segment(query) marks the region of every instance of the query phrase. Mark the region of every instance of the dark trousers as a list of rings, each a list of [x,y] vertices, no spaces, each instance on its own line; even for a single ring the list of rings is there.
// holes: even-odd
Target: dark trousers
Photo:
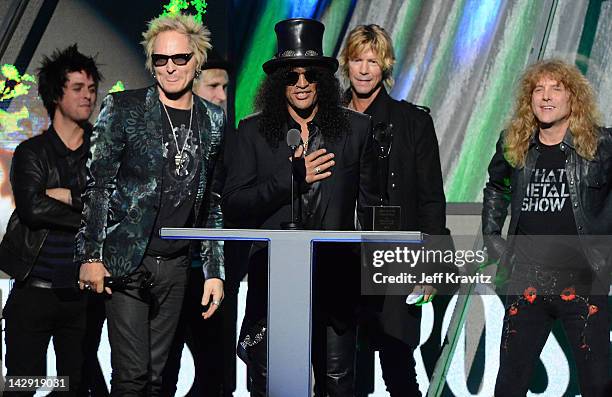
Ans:
[[[87,308],[87,319],[86,332],[84,338],[84,361],[81,386],[78,392],[78,397],[105,397],[109,396],[109,392],[106,383],[97,355],[101,339],[101,334],[106,317],[105,310],[105,301],[107,298],[106,294],[97,294],[91,293],[88,297]]]
[[[315,396],[354,397],[354,376],[356,341],[355,322],[355,309],[359,295],[359,258],[352,248],[340,247],[336,244],[319,243],[314,247],[313,268],[313,282],[312,355],[315,380]],[[267,249],[257,249],[251,255],[249,263],[249,285],[244,323],[241,332],[241,342],[247,334],[253,338],[258,332],[252,328],[261,326],[260,322],[267,317],[268,292],[267,273],[268,264]],[[264,396],[266,388],[267,364],[267,337],[247,350],[249,375],[251,380],[251,396]]]
[[[162,383],[162,374],[177,325],[184,296],[187,280],[188,260],[186,256],[171,259],[167,259],[145,256],[137,272],[151,271],[153,284],[151,288],[120,291],[115,291],[106,303],[109,340],[111,348],[111,363],[113,371],[111,381],[111,396],[123,397],[132,396],[159,396]]]
[[[235,348],[236,344],[237,292],[226,288],[226,294],[222,304],[213,317],[206,320],[202,318],[201,298],[203,293],[204,276],[201,267],[192,267],[189,272],[189,281],[178,327],[169,354],[163,376],[162,396],[175,396],[183,347],[186,344],[190,350],[194,361],[195,375],[192,387],[186,396],[231,396],[235,388],[236,354]]]
[[[378,335],[379,341],[379,355],[383,378],[387,389],[391,397],[412,396],[417,397],[421,396],[417,382],[413,347],[391,336],[382,333]]]
[[[354,373],[356,338],[355,330],[351,327],[340,335],[330,326],[315,325],[313,330],[312,355],[315,379],[314,396],[319,397],[354,397]],[[248,367],[251,380],[251,397],[266,397],[267,369],[267,338],[264,338],[261,342],[252,347],[249,354],[250,362]]]
[[[608,380],[609,340],[609,318],[607,296],[578,296],[568,296],[565,301],[559,295],[537,296],[531,304],[520,296],[507,296],[506,301],[506,311],[500,353],[500,364],[495,390],[495,397],[526,396],[533,369],[551,331],[553,324],[557,319],[561,321],[572,350],[577,367],[581,393],[585,397],[600,397]]]
[[[67,396],[75,396],[80,383],[83,360],[83,341],[86,325],[86,297],[79,291],[71,290],[29,287],[16,285],[11,291],[4,309],[7,376],[46,376],[46,354],[49,343],[52,338],[56,357],[57,375],[69,377],[70,392],[62,393]],[[35,392],[5,392],[3,396],[32,396]]]
[[[379,351],[379,356],[382,374],[387,390],[391,397],[413,396],[417,397],[421,396],[417,381],[414,356],[414,347],[400,340],[385,333],[377,317],[368,317],[366,321],[362,321],[358,328],[358,349],[356,361],[356,372],[357,376],[356,389],[358,396],[366,396],[373,392],[374,356],[375,351]]]

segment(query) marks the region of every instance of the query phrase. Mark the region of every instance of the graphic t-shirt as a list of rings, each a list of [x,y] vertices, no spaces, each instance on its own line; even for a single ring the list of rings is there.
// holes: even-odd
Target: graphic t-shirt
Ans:
[[[192,119],[190,128],[190,110],[183,110],[167,107],[168,113],[174,126],[174,134],[163,107],[162,113],[163,149],[164,163],[162,175],[162,187],[161,204],[150,244],[147,250],[147,255],[160,256],[171,256],[187,249],[190,240],[164,240],[158,237],[160,227],[181,227],[190,226],[193,221],[193,211],[200,174],[201,152],[195,110]],[[180,159],[177,166],[177,154]]]
[[[540,153],[523,198],[519,220],[515,248],[519,263],[530,263],[543,265],[554,268],[582,268],[585,264],[585,259],[578,239],[568,181],[568,176],[565,169],[566,155],[560,148],[560,144],[549,146],[539,143]]]

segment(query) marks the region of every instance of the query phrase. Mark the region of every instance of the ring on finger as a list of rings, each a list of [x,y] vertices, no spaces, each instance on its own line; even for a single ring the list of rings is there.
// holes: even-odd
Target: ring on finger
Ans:
[[[218,306],[220,305],[220,301],[219,300],[215,300],[211,303],[214,305]]]
[[[320,167],[316,166],[314,170],[315,174],[319,174],[321,171]]]

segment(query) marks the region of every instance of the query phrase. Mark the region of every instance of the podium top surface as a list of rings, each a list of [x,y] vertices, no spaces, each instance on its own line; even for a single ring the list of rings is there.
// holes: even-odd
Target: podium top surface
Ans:
[[[214,240],[237,240],[260,241],[269,241],[274,239],[289,240],[309,240],[315,242],[411,242],[418,243],[423,241],[423,233],[415,231],[341,231],[319,230],[278,230],[256,229],[228,229],[206,228],[160,228],[160,237],[164,239],[191,239]]]

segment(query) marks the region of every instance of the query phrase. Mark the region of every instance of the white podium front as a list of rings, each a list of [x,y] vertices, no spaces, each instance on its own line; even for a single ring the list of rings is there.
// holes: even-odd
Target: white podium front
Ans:
[[[160,232],[161,237],[167,239],[232,240],[268,241],[269,258],[268,279],[268,369],[267,388],[269,397],[311,397],[311,348],[312,272],[311,258],[313,242],[356,242],[421,243],[423,233],[417,232],[321,231],[313,230],[261,230],[237,229],[173,228],[162,228]]]

